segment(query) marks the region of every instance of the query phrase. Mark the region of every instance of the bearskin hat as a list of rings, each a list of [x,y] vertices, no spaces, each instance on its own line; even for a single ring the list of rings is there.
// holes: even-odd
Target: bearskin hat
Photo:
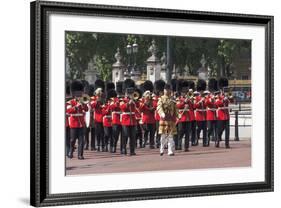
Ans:
[[[102,88],[104,91],[105,87],[105,84],[103,80],[97,79],[95,82],[95,89]]]
[[[112,89],[115,89],[115,84],[112,82],[108,82],[106,85],[106,91],[108,91]]]
[[[188,81],[188,86],[190,90],[191,88],[194,92],[195,88],[195,84],[194,81]]]
[[[116,84],[116,91],[118,94],[122,94],[123,92],[123,81],[118,81]]]
[[[131,79],[126,79],[123,83],[123,91],[124,91],[128,88],[135,88],[135,82]]]
[[[223,77],[219,79],[218,82],[218,88],[222,90],[224,89],[222,88],[228,87],[228,79],[224,77]]]
[[[217,81],[215,78],[210,78],[208,82],[208,87],[209,91],[213,92],[218,90],[218,86]]]
[[[180,80],[179,81],[178,86],[178,90],[180,93],[183,89],[184,88],[188,88],[189,84],[187,80],[182,80],[184,79]]]
[[[70,93],[70,82],[68,81],[66,81],[65,90],[66,95],[69,95]]]
[[[72,93],[78,91],[83,91],[84,87],[81,81],[77,80],[73,80],[70,86],[70,89]]]
[[[178,80],[176,79],[171,79],[171,83],[172,91],[177,91],[178,85]]]
[[[143,94],[143,92],[140,88],[136,88],[135,90],[138,94],[139,92],[140,98],[141,98]]]
[[[94,94],[95,88],[94,84],[90,84],[92,85],[89,85],[88,95],[91,96],[95,95]]]
[[[107,89],[106,98],[108,100],[114,97],[117,97],[117,91],[116,93],[115,89],[109,89],[108,91]]]
[[[164,89],[168,90],[172,90],[172,86],[169,84],[165,84]]]
[[[165,83],[165,81],[161,80],[156,80],[154,83],[154,88],[155,92],[157,92],[164,91]]]
[[[143,91],[148,91],[153,92],[153,84],[150,80],[146,80],[143,84]]]
[[[206,81],[202,79],[198,79],[197,84],[197,91],[205,91],[206,89]]]

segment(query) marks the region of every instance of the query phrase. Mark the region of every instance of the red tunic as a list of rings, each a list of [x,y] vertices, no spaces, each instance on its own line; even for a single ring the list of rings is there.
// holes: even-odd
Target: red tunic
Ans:
[[[73,99],[69,101],[68,100],[66,108],[66,112],[69,116],[69,127],[72,128],[80,128],[85,127],[85,122],[84,120],[85,112],[89,110],[88,109],[87,105],[80,105],[76,99]]]
[[[226,97],[222,96],[218,96],[220,97],[215,101],[215,103],[218,109],[217,110],[217,120],[229,120],[230,118],[229,113],[229,109],[228,107],[230,102],[228,98],[224,99]]]
[[[141,103],[141,101],[137,101],[135,102],[136,104],[136,108],[135,112],[136,120],[137,124],[143,124],[142,119],[142,117],[140,109],[139,110]]]
[[[91,107],[93,110],[94,111],[93,116],[95,122],[99,122],[102,123],[103,121],[102,107],[103,103],[102,105],[101,101],[97,100],[99,99],[98,98],[94,99],[91,103]]]
[[[120,107],[119,100],[118,98],[114,98],[113,101],[114,102],[111,102],[110,107],[112,114],[111,112],[112,116],[112,125],[121,125],[120,119],[121,111]]]
[[[137,124],[135,112],[136,110],[136,105],[135,103],[129,104],[129,100],[128,98],[124,98],[122,102],[120,102],[120,108],[122,113],[121,116],[121,125],[126,126],[133,126]]]
[[[65,123],[65,127],[69,127],[69,116],[70,115],[66,114],[65,119],[66,119]],[[66,103],[65,108],[67,108],[68,103]]]
[[[154,118],[156,108],[155,107],[153,104],[153,102],[151,102],[151,106],[148,106],[148,105],[145,101],[141,103],[139,109],[142,114],[142,122],[145,124],[154,124],[156,122],[155,117]]]
[[[178,118],[177,122],[184,122],[189,121],[189,105],[187,101],[186,103],[186,98],[185,98],[181,96],[177,99],[177,102],[176,107],[178,108],[179,112],[179,120]]]
[[[103,105],[102,111],[103,117],[103,126],[106,127],[111,127],[112,125],[112,119],[110,105],[109,103],[105,103],[107,104]]]
[[[205,121],[206,119],[206,105],[204,99],[203,100],[201,96],[196,96],[195,101],[195,106],[196,108],[195,113],[195,117],[196,121]]]
[[[205,119],[210,120],[216,120],[216,114],[217,106],[216,106],[214,98],[211,98],[214,96],[210,95],[205,99],[205,103],[207,107],[207,118]]]

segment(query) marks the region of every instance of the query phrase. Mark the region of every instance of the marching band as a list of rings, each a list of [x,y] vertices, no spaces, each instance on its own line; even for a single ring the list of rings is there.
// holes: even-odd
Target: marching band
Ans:
[[[230,149],[229,142],[229,122],[230,118],[229,113],[229,105],[232,100],[232,96],[228,89],[228,80],[225,78],[216,79],[212,78],[207,81],[199,79],[196,84],[196,90],[194,81],[182,80],[172,80],[171,85],[166,83],[162,80],[158,80],[153,84],[149,79],[138,87],[133,80],[129,79],[115,84],[111,82],[107,83],[101,80],[96,80],[95,85],[89,85],[83,81],[75,80],[66,84],[66,139],[66,156],[71,159],[74,155],[76,140],[78,140],[77,153],[77,158],[83,160],[83,150],[88,150],[90,145],[91,151],[98,151],[115,153],[119,150],[121,155],[136,155],[136,148],[145,148],[147,144],[150,149],[160,148],[160,156],[164,154],[165,149],[168,149],[168,155],[173,156],[177,150],[189,151],[190,147],[199,145],[200,137],[202,134],[202,146],[206,147],[210,146],[210,141],[215,141],[214,147],[220,147],[223,131],[225,134],[225,147]],[[117,148],[118,143],[121,145]]]

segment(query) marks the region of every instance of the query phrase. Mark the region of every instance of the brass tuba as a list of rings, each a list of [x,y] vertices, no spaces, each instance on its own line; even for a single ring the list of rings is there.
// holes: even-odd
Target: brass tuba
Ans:
[[[135,91],[134,92],[132,96],[133,100],[136,101],[140,99],[140,95],[139,92]]]
[[[84,104],[88,104],[89,103],[91,99],[89,95],[85,94],[83,94],[79,99],[79,103]]]

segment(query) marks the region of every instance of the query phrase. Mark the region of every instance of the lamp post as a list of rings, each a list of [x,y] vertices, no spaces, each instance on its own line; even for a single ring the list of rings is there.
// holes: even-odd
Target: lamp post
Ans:
[[[136,42],[136,38],[134,42],[132,45],[129,42],[127,46],[126,45],[126,50],[128,57],[128,70],[129,72],[135,68],[136,64],[136,55],[138,52],[138,44]],[[134,59],[134,63],[132,66],[132,55]]]
[[[126,50],[128,57],[128,65],[127,72],[128,74],[131,78],[132,79],[136,81],[139,79],[140,73],[137,69],[136,66],[136,55],[138,52],[138,45],[135,38],[134,44],[133,42],[132,46],[129,42],[127,46],[126,45]],[[132,63],[132,58],[134,59],[133,62],[135,63]]]

